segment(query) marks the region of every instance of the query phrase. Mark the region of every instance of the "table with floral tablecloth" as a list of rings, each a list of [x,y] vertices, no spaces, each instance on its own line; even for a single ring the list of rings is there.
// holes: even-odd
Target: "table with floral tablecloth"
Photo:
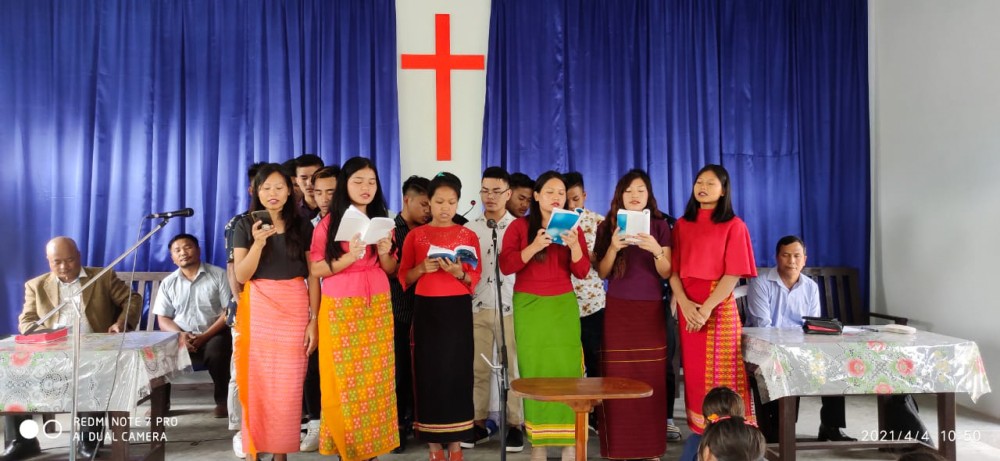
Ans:
[[[123,334],[87,334],[82,337],[79,379],[79,411],[122,411],[133,412],[139,400],[149,395],[152,379],[163,377],[168,381],[177,372],[190,370],[191,363],[188,351],[178,347],[177,332],[131,332]],[[15,344],[13,337],[0,341],[0,412],[68,412],[71,407],[72,353],[72,338],[50,344]]]
[[[945,392],[968,393],[974,402],[990,390],[979,349],[975,342],[924,331],[911,335],[863,330],[841,335],[823,335],[805,334],[801,329],[745,328],[743,332],[743,354],[746,362],[757,366],[756,376],[763,403],[788,396],[937,393]]]

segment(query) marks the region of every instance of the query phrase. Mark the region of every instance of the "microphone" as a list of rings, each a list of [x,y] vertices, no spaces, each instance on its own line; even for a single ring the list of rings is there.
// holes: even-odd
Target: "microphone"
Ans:
[[[488,228],[492,229],[496,229],[497,225],[497,224],[496,220],[492,219],[488,219],[487,222],[487,224]]]
[[[194,210],[191,208],[185,208],[180,210],[166,212],[154,213],[148,215],[144,218],[147,219],[170,218],[175,217],[189,217],[194,214]]]
[[[466,212],[462,213],[462,215],[460,216],[464,217],[476,207],[477,201],[475,200],[471,200],[470,203],[470,207]]]

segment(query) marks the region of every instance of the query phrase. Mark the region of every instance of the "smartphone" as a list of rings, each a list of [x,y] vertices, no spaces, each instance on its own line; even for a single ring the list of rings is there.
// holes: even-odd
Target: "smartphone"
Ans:
[[[269,211],[265,210],[258,210],[251,213],[253,223],[260,221],[265,225],[269,226],[273,226],[273,222],[271,217]]]

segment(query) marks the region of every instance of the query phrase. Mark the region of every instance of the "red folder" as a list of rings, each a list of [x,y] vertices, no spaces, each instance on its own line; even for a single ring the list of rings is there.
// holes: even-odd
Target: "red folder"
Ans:
[[[66,339],[68,332],[67,328],[64,327],[52,330],[39,330],[31,334],[25,335],[17,335],[15,338],[15,343],[20,344],[37,344],[61,341]]]

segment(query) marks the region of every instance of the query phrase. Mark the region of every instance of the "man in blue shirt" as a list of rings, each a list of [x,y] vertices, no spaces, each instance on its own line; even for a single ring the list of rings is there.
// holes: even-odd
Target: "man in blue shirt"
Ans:
[[[796,236],[785,236],[779,240],[776,246],[777,267],[766,270],[750,281],[747,310],[747,327],[801,328],[803,324],[802,317],[819,317],[821,313],[820,298],[817,284],[807,276],[802,276],[801,271],[805,266],[807,258],[805,243]],[[823,396],[820,414],[819,441],[852,441],[856,440],[843,433],[842,428],[846,427],[845,401],[843,396]],[[777,442],[778,410],[777,400],[760,406],[757,415],[760,428],[769,442]]]

